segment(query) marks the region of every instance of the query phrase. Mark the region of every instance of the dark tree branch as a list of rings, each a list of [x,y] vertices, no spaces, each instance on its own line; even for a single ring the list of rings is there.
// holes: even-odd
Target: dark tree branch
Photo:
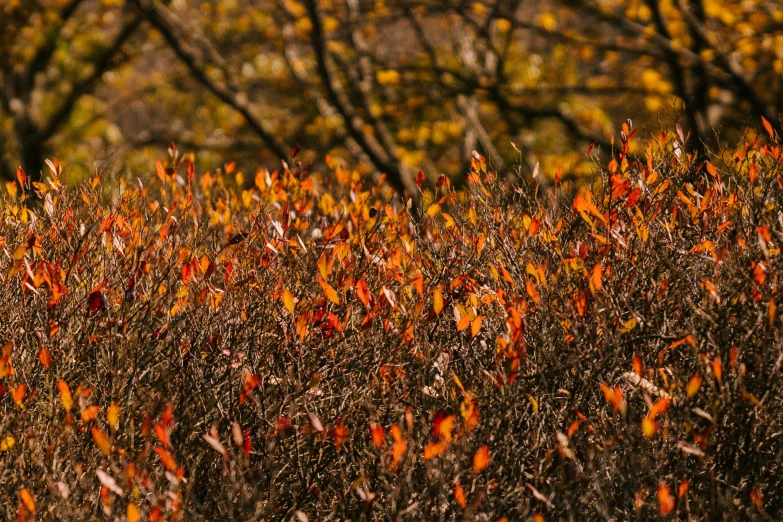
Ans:
[[[414,182],[403,174],[402,170],[394,158],[388,157],[379,144],[371,142],[369,138],[361,128],[363,123],[350,103],[339,89],[337,81],[333,76],[329,67],[322,24],[316,0],[306,0],[307,11],[313,27],[309,34],[315,55],[318,72],[329,102],[343,119],[350,137],[358,143],[378,171],[386,173],[390,182],[401,197],[406,192],[413,196],[417,193]]]
[[[24,96],[32,91],[35,75],[44,70],[50,62],[58,43],[60,32],[63,26],[71,17],[76,11],[83,0],[71,0],[60,12],[58,22],[48,30],[43,44],[37,49],[35,54],[22,75],[21,74],[18,96]]]
[[[273,151],[278,157],[283,158],[287,157],[287,151],[282,142],[264,128],[261,122],[252,112],[249,105],[236,92],[232,92],[228,87],[210,79],[206,72],[208,61],[203,58],[199,50],[190,46],[175,34],[174,19],[163,12],[165,8],[153,0],[130,0],[142,14],[147,21],[162,35],[177,56],[189,70],[192,76],[208,90],[224,103],[242,115],[253,132],[260,137],[267,147]]]
[[[137,17],[126,24],[110,45],[105,48],[93,65],[93,71],[89,76],[74,86],[67,97],[39,133],[39,138],[43,141],[50,139],[60,128],[64,122],[71,114],[77,102],[86,94],[90,92],[106,71],[112,68],[116,57],[120,52],[123,46],[141,24],[143,18]]]

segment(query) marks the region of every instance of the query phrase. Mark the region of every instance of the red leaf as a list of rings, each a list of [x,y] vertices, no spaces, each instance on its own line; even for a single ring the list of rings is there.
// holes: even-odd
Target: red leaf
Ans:
[[[421,188],[425,179],[424,173],[420,170],[417,175],[416,178],[416,184],[418,188]]]

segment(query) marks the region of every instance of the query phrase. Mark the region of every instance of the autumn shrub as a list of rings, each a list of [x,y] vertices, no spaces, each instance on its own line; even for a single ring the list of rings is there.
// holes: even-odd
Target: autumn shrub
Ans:
[[[681,135],[663,132],[628,152],[634,133],[626,126],[613,160],[583,186],[561,183],[559,172],[549,192],[494,176],[480,156],[473,159],[464,189],[454,191],[444,176],[435,186],[421,185],[417,207],[395,204],[383,183],[370,187],[359,174],[334,159],[320,175],[296,163],[275,172],[259,171],[251,184],[231,164],[213,173],[197,173],[173,147],[151,183],[121,183],[107,204],[99,177],[67,191],[60,181],[61,164],[50,161],[48,179],[30,184],[22,171],[7,187],[0,230],[0,378],[0,518],[7,520],[408,520],[779,519],[783,514],[783,348],[780,329],[783,151],[775,133],[708,158],[682,154]]]

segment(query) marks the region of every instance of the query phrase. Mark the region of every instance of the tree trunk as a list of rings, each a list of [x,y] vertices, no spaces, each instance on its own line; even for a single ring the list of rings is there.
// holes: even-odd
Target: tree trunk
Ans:
[[[19,147],[21,166],[31,181],[40,181],[44,165],[44,144],[39,135],[37,128],[28,116],[24,115],[17,118],[14,123],[14,127]]]

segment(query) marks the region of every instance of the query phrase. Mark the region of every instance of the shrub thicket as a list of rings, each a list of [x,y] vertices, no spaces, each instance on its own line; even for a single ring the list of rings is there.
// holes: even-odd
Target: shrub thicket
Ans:
[[[779,142],[759,140],[706,160],[681,154],[676,134],[661,133],[630,158],[627,143],[590,188],[557,185],[546,195],[497,179],[477,156],[463,191],[453,191],[446,180],[422,192],[422,213],[388,204],[388,188],[365,188],[358,174],[336,163],[321,177],[300,167],[257,174],[251,190],[233,190],[233,168],[197,176],[173,149],[167,166],[158,163],[155,183],[122,184],[114,204],[103,204],[97,177],[73,190],[62,188],[56,163],[47,181],[31,186],[21,171],[2,203],[0,289],[1,388],[0,519],[292,520],[358,519],[399,520],[649,519],[653,518],[766,520],[783,517],[783,387],[781,383],[781,243],[783,239],[783,153]]]

